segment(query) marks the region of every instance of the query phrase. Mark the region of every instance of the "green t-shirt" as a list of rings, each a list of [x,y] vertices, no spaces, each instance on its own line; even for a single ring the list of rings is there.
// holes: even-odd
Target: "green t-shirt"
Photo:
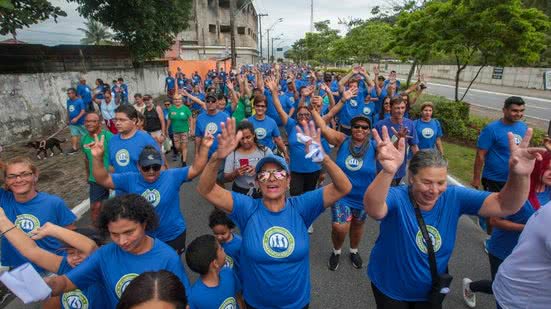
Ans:
[[[171,126],[174,133],[189,133],[189,119],[192,115],[191,111],[187,106],[183,105],[179,107],[179,108],[173,105],[169,109],[168,117],[171,121]]]
[[[81,147],[88,161],[89,175],[88,181],[95,182],[95,178],[93,177],[92,168],[93,164],[92,163],[93,158],[90,149],[84,146],[93,142],[96,140],[88,133],[81,138]],[[109,154],[108,152],[110,139],[113,137],[113,134],[109,131],[102,129],[98,135],[98,139],[101,139],[101,136],[104,136],[104,152],[103,161],[105,169],[108,170],[109,166],[110,166],[109,161]]]
[[[232,115],[232,117],[236,119],[236,123],[239,123],[244,119],[248,118],[251,114],[250,107],[250,103],[249,99],[245,97],[241,97],[238,101],[236,108]]]

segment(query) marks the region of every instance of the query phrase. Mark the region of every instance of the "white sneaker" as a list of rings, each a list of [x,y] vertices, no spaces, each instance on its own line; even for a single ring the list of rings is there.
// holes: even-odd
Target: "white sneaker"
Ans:
[[[463,299],[466,305],[471,308],[475,308],[476,306],[476,295],[470,288],[470,284],[472,280],[468,278],[463,278],[462,282],[463,290]]]
[[[314,231],[313,225],[310,225],[308,229],[308,234],[312,234]]]

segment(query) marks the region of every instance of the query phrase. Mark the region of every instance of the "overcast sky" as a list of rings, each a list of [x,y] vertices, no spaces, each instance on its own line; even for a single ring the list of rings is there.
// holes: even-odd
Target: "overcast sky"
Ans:
[[[303,36],[310,28],[310,0],[254,0],[255,6],[258,13],[270,14],[262,19],[263,32],[280,18],[284,18],[282,22],[274,26],[272,34],[277,35],[282,34],[282,41],[276,45],[287,46]],[[64,0],[50,0],[51,3],[62,8],[69,16],[59,18],[57,24],[51,19],[18,32],[18,39],[25,42],[49,45],[68,44],[78,44],[83,35],[77,28],[83,28],[84,19],[78,15],[76,3],[68,3]],[[314,21],[330,19],[334,28],[344,29],[337,24],[339,18],[365,18],[369,17],[371,9],[378,4],[384,5],[385,0],[314,0]],[[10,36],[0,36],[0,39],[10,38]]]

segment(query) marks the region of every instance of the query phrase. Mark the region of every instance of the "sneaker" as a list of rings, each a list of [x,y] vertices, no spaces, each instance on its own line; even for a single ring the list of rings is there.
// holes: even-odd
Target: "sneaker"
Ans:
[[[468,278],[463,278],[462,282],[463,290],[463,299],[466,305],[471,308],[475,308],[476,306],[476,295],[470,288],[470,284],[472,280]]]
[[[311,225],[309,226],[307,232],[308,230],[308,234],[312,234],[314,231],[313,225]]]
[[[350,259],[352,263],[353,267],[358,268],[356,269],[361,269],[363,264],[363,262],[359,254],[360,253],[350,253]]]
[[[333,252],[330,257],[328,262],[328,266],[329,270],[334,271],[338,269],[339,263],[340,254],[338,255]]]
[[[70,148],[72,149],[68,151],[67,154],[70,155],[74,154],[78,152],[78,149],[76,149]]]

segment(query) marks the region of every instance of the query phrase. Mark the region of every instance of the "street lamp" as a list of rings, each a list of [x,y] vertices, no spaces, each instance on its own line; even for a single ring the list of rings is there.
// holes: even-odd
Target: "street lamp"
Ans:
[[[280,18],[274,22],[267,30],[267,36],[268,54],[268,62],[270,58],[270,32],[275,26],[283,21],[283,18]],[[261,56],[263,56],[262,54]]]

